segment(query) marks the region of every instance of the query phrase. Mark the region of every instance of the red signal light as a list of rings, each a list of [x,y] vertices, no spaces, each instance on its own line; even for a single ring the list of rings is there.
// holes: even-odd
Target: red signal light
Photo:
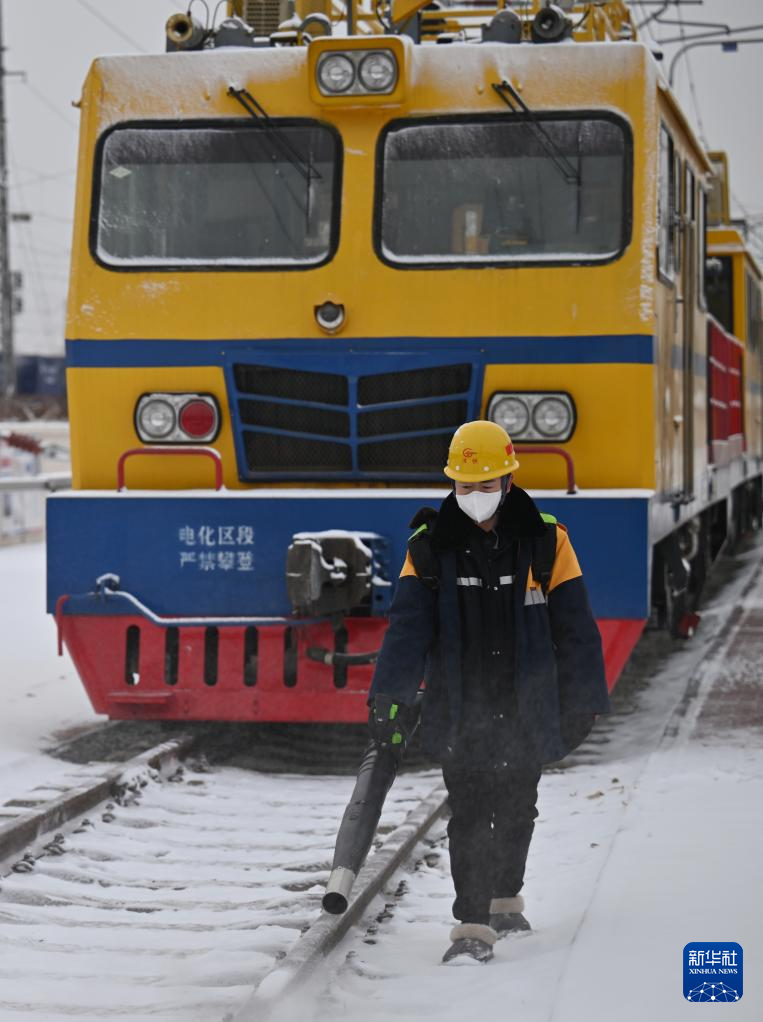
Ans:
[[[193,439],[200,439],[208,436],[215,431],[217,423],[217,413],[213,405],[202,400],[194,399],[185,404],[180,410],[178,419],[179,425],[183,432]]]

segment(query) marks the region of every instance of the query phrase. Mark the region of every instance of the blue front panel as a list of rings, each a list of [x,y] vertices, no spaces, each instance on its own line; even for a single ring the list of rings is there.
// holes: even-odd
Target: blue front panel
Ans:
[[[404,559],[410,519],[423,504],[438,505],[436,490],[430,499],[381,491],[376,496],[364,496],[296,497],[287,494],[263,497],[219,495],[203,497],[55,495],[47,499],[48,609],[52,613],[59,595],[91,592],[97,577],[109,571],[120,576],[121,586],[159,615],[208,616],[281,616],[291,613],[284,580],[286,551],[294,533],[336,529],[376,533],[389,539],[387,572],[394,579]],[[645,618],[648,614],[648,498],[591,498],[574,496],[539,500],[540,509],[556,515],[568,528],[587,582],[595,614],[603,618]]]
[[[585,579],[595,616],[603,619],[648,618],[650,611],[649,573],[650,565],[649,497],[611,497],[591,498],[574,495],[566,497],[539,497],[536,501],[540,510],[555,515],[560,523],[566,526]]]

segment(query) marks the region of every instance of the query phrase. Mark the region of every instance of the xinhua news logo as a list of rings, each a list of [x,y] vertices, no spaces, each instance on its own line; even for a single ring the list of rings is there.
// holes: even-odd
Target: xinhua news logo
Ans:
[[[685,999],[691,1002],[722,1002],[729,1003],[739,1001],[743,994],[743,948],[736,942],[693,942],[685,945],[683,952],[683,991]]]

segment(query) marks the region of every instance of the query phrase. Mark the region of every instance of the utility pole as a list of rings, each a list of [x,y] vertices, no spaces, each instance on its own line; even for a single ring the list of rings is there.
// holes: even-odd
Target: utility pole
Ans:
[[[13,335],[12,282],[10,269],[8,228],[9,222],[7,180],[6,137],[5,94],[5,52],[2,21],[2,0],[0,0],[0,335],[2,347],[2,373],[0,377],[0,395],[11,396],[15,393],[15,364]]]

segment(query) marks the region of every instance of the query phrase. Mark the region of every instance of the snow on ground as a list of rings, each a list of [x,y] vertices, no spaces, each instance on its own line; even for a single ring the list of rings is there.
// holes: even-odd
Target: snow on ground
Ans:
[[[496,945],[494,962],[456,969],[437,964],[448,943],[452,890],[445,847],[409,878],[410,889],[368,944],[361,935],[340,953],[347,958],[312,1012],[299,1004],[300,1022],[387,1022],[418,1022],[430,1018],[445,1022],[478,1018],[533,1022],[675,1022],[697,1010],[683,999],[683,947],[691,941],[737,941],[743,948],[747,965],[743,998],[733,1009],[736,1022],[757,1022],[763,1015],[759,966],[763,945],[763,898],[758,873],[763,850],[759,811],[763,800],[763,752],[756,746],[707,749],[692,742],[654,752],[646,761],[616,761],[544,777],[541,787],[540,816],[530,855],[525,897],[534,933],[507,938]],[[291,1011],[274,1017],[280,1022],[298,1018]]]
[[[103,719],[94,714],[70,659],[56,656],[56,630],[53,620],[45,613],[45,547],[43,542],[0,547],[0,804],[19,792],[22,773],[24,786],[51,781],[59,775],[62,764],[44,755],[42,750],[54,744],[56,735],[72,728],[94,724]]]
[[[220,1022],[295,942],[317,912],[328,876],[335,836],[354,778],[286,775],[268,776],[230,767],[199,773],[188,767],[176,783],[148,784],[138,804],[116,805],[108,822],[98,813],[90,813],[92,824],[67,833],[63,854],[43,857],[32,873],[12,873],[3,879],[0,895],[0,1022],[109,1022]],[[386,831],[398,825],[435,782],[433,773],[401,775],[385,807],[381,823]]]
[[[176,1019],[180,1022],[220,1022],[226,1009],[238,1005],[317,913],[328,873],[335,834],[355,779],[349,776],[268,775],[224,768],[198,777],[187,771],[184,784],[149,785],[139,806],[116,807],[112,822],[103,821],[100,810],[90,814],[95,825],[67,834],[65,854],[41,858],[32,873],[9,873],[0,886],[0,1021],[37,1018],[42,1022],[87,1018],[97,1022],[117,1016],[125,1022]],[[101,767],[71,765],[48,757],[43,751],[61,732],[98,723],[68,657],[57,658],[55,626],[44,610],[45,551],[42,543],[0,548],[0,823],[4,801],[34,788],[66,783]],[[400,777],[381,817],[383,832],[391,830],[436,782],[431,770]]]
[[[452,893],[443,823],[437,851],[420,846],[418,868],[407,877],[408,891],[396,902],[397,874],[376,906],[394,905],[388,917],[335,952],[336,978],[322,990],[319,984],[274,1015],[274,1022],[383,1022],[394,1017],[395,1022],[459,1022],[474,1017],[526,1022],[673,1022],[697,1010],[683,998],[683,948],[687,943],[733,941],[742,945],[746,962],[744,994],[733,1010],[737,1022],[763,1019],[763,995],[758,964],[763,956],[763,887],[758,876],[763,855],[763,752],[761,736],[763,581],[742,600],[744,615],[737,635],[714,651],[709,640],[741,592],[741,577],[705,615],[705,641],[675,654],[642,697],[638,712],[620,720],[600,761],[545,775],[541,782],[538,820],[530,853],[524,894],[534,931],[498,942],[493,963],[465,968],[443,968],[438,961],[447,947]],[[690,675],[699,680],[696,697],[686,706],[681,703]],[[748,555],[751,565],[760,555],[760,542]]]

